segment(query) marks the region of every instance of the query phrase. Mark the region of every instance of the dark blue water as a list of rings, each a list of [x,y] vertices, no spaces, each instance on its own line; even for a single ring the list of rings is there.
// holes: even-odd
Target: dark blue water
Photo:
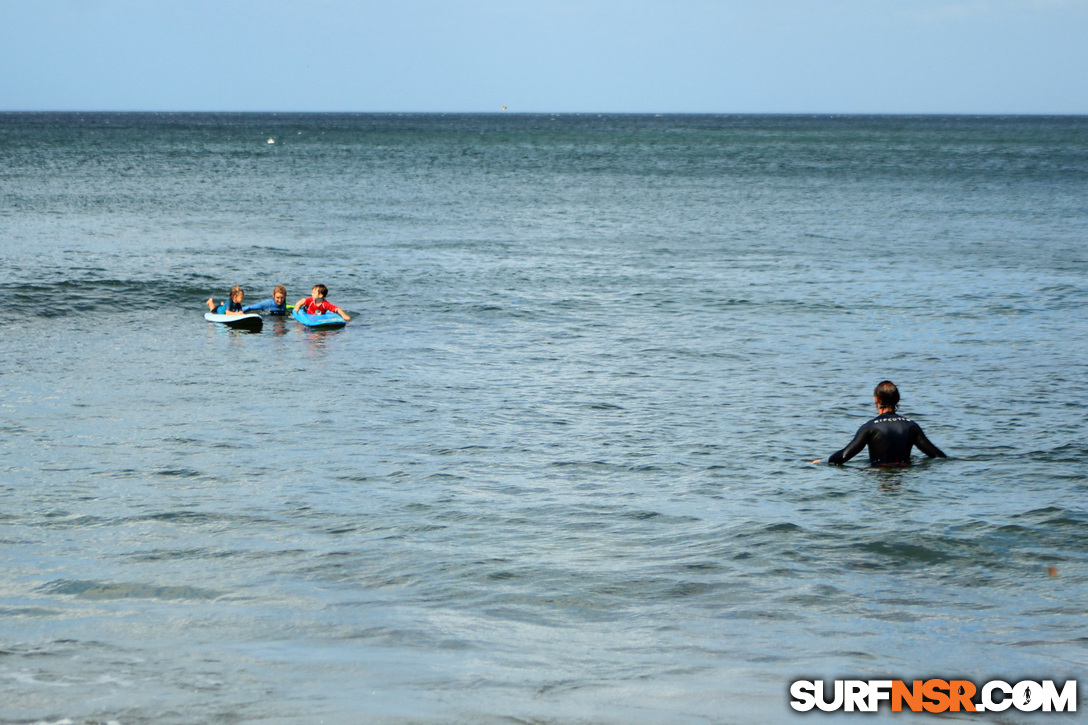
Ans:
[[[102,723],[503,722],[688,723],[791,720],[787,685],[799,677],[1073,678],[1085,673],[1088,345],[1088,118],[400,115],[0,114],[0,295],[10,303],[0,336],[0,722]],[[901,386],[902,407],[950,457],[896,470],[808,465],[844,445],[873,411],[871,389],[885,377]],[[232,332],[203,321],[203,300],[241,284],[252,302],[284,283],[293,302],[320,281],[354,318],[342,331],[318,332],[270,318],[260,334]]]

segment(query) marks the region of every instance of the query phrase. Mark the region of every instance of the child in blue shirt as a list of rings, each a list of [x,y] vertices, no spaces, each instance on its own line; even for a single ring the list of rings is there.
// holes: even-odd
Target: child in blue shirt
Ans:
[[[244,290],[239,286],[236,285],[231,288],[229,295],[229,301],[226,301],[217,308],[212,297],[206,301],[209,311],[229,315],[239,315],[243,314],[243,307],[242,302],[244,298]]]
[[[273,290],[273,297],[260,302],[242,307],[241,311],[244,313],[264,311],[271,315],[285,315],[287,311],[286,299],[287,297],[287,291],[285,285],[276,285]]]

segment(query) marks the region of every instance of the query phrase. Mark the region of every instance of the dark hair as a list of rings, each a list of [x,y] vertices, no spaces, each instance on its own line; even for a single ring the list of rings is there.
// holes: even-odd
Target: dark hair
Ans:
[[[874,395],[878,401],[878,405],[883,408],[889,408],[893,411],[895,411],[900,400],[900,394],[895,384],[890,381],[886,380],[879,383],[874,390]]]
[[[313,289],[317,289],[323,297],[327,297],[328,293],[328,289],[325,285],[321,284],[313,285]]]

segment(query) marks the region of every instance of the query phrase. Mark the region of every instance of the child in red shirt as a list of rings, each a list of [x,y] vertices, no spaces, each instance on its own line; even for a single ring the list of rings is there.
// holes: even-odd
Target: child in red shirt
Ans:
[[[346,321],[351,320],[350,316],[337,306],[324,299],[328,292],[327,286],[320,284],[313,287],[311,296],[303,299],[296,303],[295,308],[305,313],[315,315],[333,312],[339,315]]]

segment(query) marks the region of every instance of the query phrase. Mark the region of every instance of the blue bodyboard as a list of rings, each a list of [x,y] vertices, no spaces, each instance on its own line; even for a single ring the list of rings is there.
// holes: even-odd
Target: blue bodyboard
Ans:
[[[345,326],[348,322],[335,313],[328,313],[317,315],[311,315],[296,308],[292,310],[292,316],[298,321],[309,327],[316,328],[336,328]]]

